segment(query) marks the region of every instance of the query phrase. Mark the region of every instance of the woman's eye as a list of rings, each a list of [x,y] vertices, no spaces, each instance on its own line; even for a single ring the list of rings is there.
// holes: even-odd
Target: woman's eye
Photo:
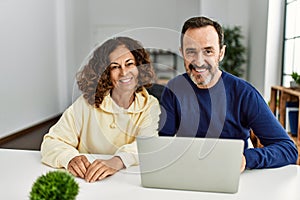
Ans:
[[[125,65],[129,67],[136,65],[135,64],[134,62],[130,62]]]
[[[111,65],[111,70],[117,69],[121,66],[116,65]]]

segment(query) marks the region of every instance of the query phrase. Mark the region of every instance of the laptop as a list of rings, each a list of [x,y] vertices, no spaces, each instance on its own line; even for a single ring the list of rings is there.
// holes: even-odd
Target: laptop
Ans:
[[[143,187],[154,188],[185,190],[212,192],[236,193],[239,187],[240,169],[242,158],[244,144],[243,140],[231,139],[224,139],[181,137],[148,137],[150,138],[137,137],[137,144],[140,164],[141,178],[141,183]]]

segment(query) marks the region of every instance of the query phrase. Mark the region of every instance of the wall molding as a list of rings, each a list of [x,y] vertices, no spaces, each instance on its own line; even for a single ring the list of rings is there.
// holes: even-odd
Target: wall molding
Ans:
[[[14,140],[32,132],[35,130],[40,128],[48,124],[52,121],[54,123],[58,121],[62,114],[59,114],[51,118],[34,125],[28,128],[21,130],[9,135],[2,138],[0,138],[0,145],[1,145]]]

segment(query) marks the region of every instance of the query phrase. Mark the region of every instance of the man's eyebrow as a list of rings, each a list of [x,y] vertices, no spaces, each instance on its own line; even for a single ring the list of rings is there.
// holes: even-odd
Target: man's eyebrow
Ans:
[[[202,49],[207,50],[212,50],[216,49],[212,46],[207,46],[209,47],[205,47]]]
[[[186,48],[185,51],[194,50],[197,48],[190,47],[188,48]]]

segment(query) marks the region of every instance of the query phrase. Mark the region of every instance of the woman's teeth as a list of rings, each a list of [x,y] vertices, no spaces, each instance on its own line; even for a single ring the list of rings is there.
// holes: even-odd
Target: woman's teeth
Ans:
[[[127,83],[132,79],[130,78],[126,79],[123,79],[119,80],[120,82],[125,83]]]

